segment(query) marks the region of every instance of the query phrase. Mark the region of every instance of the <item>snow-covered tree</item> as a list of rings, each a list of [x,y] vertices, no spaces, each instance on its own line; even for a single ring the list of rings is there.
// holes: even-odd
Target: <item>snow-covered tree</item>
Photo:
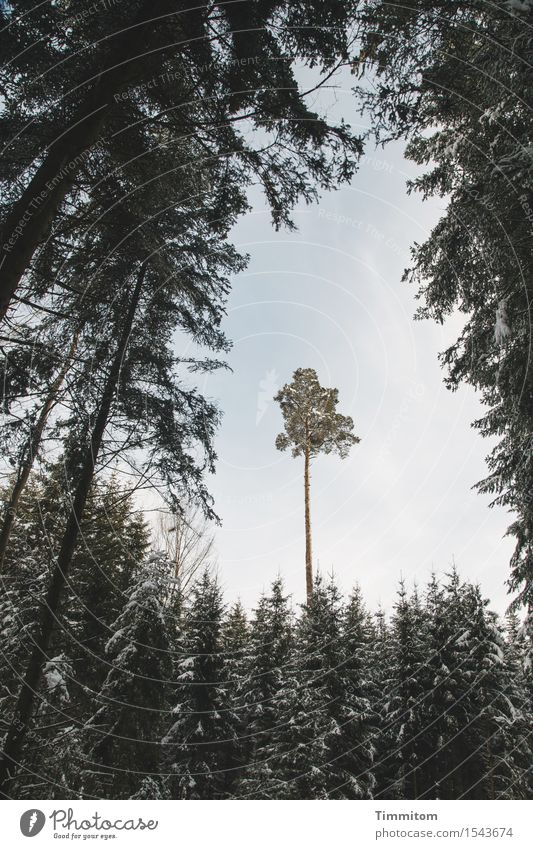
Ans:
[[[468,727],[462,730],[459,740],[463,756],[461,767],[463,789],[460,798],[476,798],[495,799],[528,797],[528,771],[531,766],[531,751],[528,740],[531,729],[531,718],[516,658],[506,646],[503,630],[495,614],[489,608],[478,587],[466,586],[465,591],[467,633],[464,638],[470,649],[468,662],[471,666],[472,690],[467,695],[471,720]]]
[[[457,310],[465,317],[459,337],[441,356],[452,390],[465,382],[477,388],[488,411],[474,424],[482,434],[497,441],[488,459],[488,475],[478,487],[517,515],[508,530],[517,540],[512,560],[510,586],[519,601],[533,607],[533,454],[530,447],[533,428],[533,370],[531,352],[533,257],[532,143],[533,45],[530,35],[533,15],[532,3],[503,0],[435,4],[427,0],[403,6],[379,1],[368,5],[360,33],[362,46],[359,68],[369,67],[373,85],[364,84],[360,91],[380,141],[400,137],[408,139],[406,156],[427,169],[409,185],[425,197],[446,197],[447,208],[425,243],[414,245],[412,266],[405,276],[418,286],[419,317],[430,317],[440,323]]]
[[[530,731],[533,724],[533,635],[531,615],[527,616],[521,624],[515,611],[511,611],[508,616],[507,623],[506,664],[510,680],[510,684],[514,697],[513,702],[517,707],[517,721],[513,728],[513,741],[514,747],[526,773],[524,790],[526,798],[533,799],[533,736]],[[513,797],[512,787],[508,797]]]
[[[428,754],[425,711],[426,705],[425,696],[428,689],[426,624],[417,591],[409,597],[403,580],[399,588],[390,627],[390,640],[387,653],[390,665],[382,695],[382,728],[383,738],[380,748],[379,769],[380,785],[377,791],[378,797],[416,799],[425,788],[425,759]]]
[[[73,664],[64,651],[44,663],[39,692],[39,702],[32,726],[24,759],[25,769],[19,772],[16,782],[18,789],[16,795],[20,797],[50,799],[80,798],[79,778],[84,761],[80,723],[79,688]]]
[[[124,607],[112,628],[113,633],[106,645],[106,657],[109,671],[96,700],[97,710],[82,730],[86,754],[82,783],[83,795],[107,798],[128,798],[146,791],[145,778],[159,786],[161,735],[169,709],[170,684],[173,672],[173,656],[176,650],[169,639],[169,611],[166,604],[171,566],[164,558],[152,554],[135,575],[126,596]]]
[[[72,743],[72,763],[76,760],[74,743],[75,733],[85,722],[92,709],[92,698],[99,690],[108,670],[104,647],[112,633],[111,628],[124,603],[124,595],[136,565],[142,558],[148,543],[147,525],[135,509],[130,495],[112,478],[93,483],[80,532],[80,542],[73,556],[72,574],[57,616],[56,631],[48,650],[36,695],[37,707],[29,727],[31,732],[23,763],[36,772],[38,754],[41,765],[38,771],[42,779],[20,776],[18,786],[25,787],[28,781],[32,789],[16,791],[32,798],[53,796],[65,798],[75,785],[68,782],[68,770],[59,769],[61,746]],[[57,463],[30,476],[29,485],[22,494],[16,519],[11,530],[9,548],[5,563],[3,608],[5,625],[2,646],[7,665],[2,679],[5,685],[4,718],[9,718],[20,684],[20,673],[34,644],[42,600],[59,541],[64,529],[67,497],[61,486],[62,464]],[[46,683],[50,663],[57,657],[64,659],[57,669],[70,669],[70,675],[64,676],[68,689],[68,705],[63,706],[58,698],[51,699]],[[80,772],[73,769],[74,778]],[[63,778],[67,783],[60,788]]]
[[[247,711],[244,703],[247,675],[250,664],[250,635],[247,617],[242,603],[238,599],[229,610],[223,622],[222,635],[222,641],[225,660],[225,669],[227,677],[227,691],[234,718],[236,739],[231,751],[231,762],[228,766],[227,777],[228,781],[227,790],[228,794],[234,796],[249,757],[250,741]]]
[[[397,746],[394,730],[389,720],[389,700],[394,684],[393,643],[391,629],[383,608],[380,604],[372,619],[373,639],[368,649],[368,661],[371,673],[370,680],[371,705],[376,727],[373,737],[374,757],[373,773],[375,777],[376,785],[374,789],[374,795],[379,798],[383,790],[385,798],[397,798],[399,794],[395,771],[395,762],[391,756]]]
[[[165,754],[165,771],[171,773],[169,785],[172,798],[185,799],[220,799],[229,797],[234,778],[235,749],[239,738],[239,718],[233,708],[223,642],[223,626],[224,606],[221,590],[216,579],[206,570],[191,591],[191,600],[184,623],[183,654],[177,670],[176,704],[173,709],[173,723],[163,739]]]
[[[344,780],[329,791],[329,798],[369,798],[373,795],[375,784],[373,769],[375,750],[373,739],[375,735],[378,718],[374,705],[375,693],[372,678],[371,653],[375,637],[375,629],[363,600],[360,588],[355,586],[344,609],[340,637],[342,651],[341,662],[337,671],[343,708],[343,716],[339,715],[339,728],[329,737],[329,750],[334,769],[345,773]]]
[[[79,689],[72,663],[72,646],[67,628],[60,633],[44,663],[37,690],[37,708],[29,726],[21,760],[23,764],[8,781],[9,796],[13,798],[64,798],[76,793],[75,778],[80,761],[76,737],[79,714]],[[40,611],[49,575],[49,570],[44,550],[34,547],[36,531],[26,517],[22,517],[17,529],[19,557],[16,568],[11,568],[3,578],[3,593],[0,602],[0,709],[2,720],[0,732],[3,736],[12,716],[20,686],[20,674],[36,638]]]
[[[250,628],[248,662],[242,692],[242,709],[246,722],[246,750],[247,754],[245,770],[239,783],[238,794],[245,798],[267,798],[276,778],[271,763],[276,746],[278,729],[286,710],[287,688],[294,644],[293,613],[289,603],[289,597],[285,595],[282,578],[278,578],[273,583],[269,594],[262,595],[254,612]]]
[[[463,590],[458,574],[454,568],[447,586],[443,588],[433,574],[427,590],[426,599],[428,638],[426,662],[428,675],[424,703],[424,738],[429,750],[423,767],[424,783],[419,792],[420,798],[457,798],[463,791],[461,765],[464,753],[460,743],[460,736],[473,718],[470,711],[469,698],[473,692],[472,665],[470,658],[469,632],[464,618]]]
[[[357,680],[357,662],[350,668],[350,659],[342,640],[344,613],[339,592],[333,580],[324,586],[321,576],[316,576],[311,601],[306,605],[296,630],[296,649],[284,693],[285,699],[280,723],[272,744],[270,793],[272,797],[305,799],[336,798],[370,798],[374,780],[371,770],[372,748],[368,738],[369,705],[360,692],[361,682]]]
[[[506,797],[508,793],[521,797],[526,777],[522,761],[523,751],[515,750],[510,741],[513,736],[517,742],[523,734],[520,711],[521,705],[511,685],[511,674],[506,664],[504,636],[495,614],[490,611],[478,588],[460,581],[455,569],[442,589],[433,578],[429,587],[427,601],[429,648],[427,663],[429,673],[425,736],[430,749],[424,767],[426,788],[419,795],[424,798],[470,798],[489,799]]]
[[[149,540],[148,525],[137,508],[132,496],[119,482],[118,477],[112,476],[108,480],[96,481],[91,490],[81,526],[81,538],[73,559],[70,592],[75,598],[68,601],[69,625],[74,644],[72,652],[77,680],[83,685],[97,691],[108,673],[105,657],[105,647],[113,632],[112,628],[123,607],[125,598],[131,590],[132,579],[147,552]]]

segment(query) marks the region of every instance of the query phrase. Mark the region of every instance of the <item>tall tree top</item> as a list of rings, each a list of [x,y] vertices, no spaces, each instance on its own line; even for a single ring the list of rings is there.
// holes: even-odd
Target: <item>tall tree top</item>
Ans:
[[[279,401],[286,429],[276,437],[276,447],[281,451],[291,446],[293,457],[299,456],[309,450],[310,456],[315,456],[319,453],[336,453],[342,458],[347,456],[352,445],[360,442],[360,438],[353,434],[354,423],[351,417],[342,415],[336,411],[338,400],[338,389],[321,387],[315,370],[309,368],[299,368],[294,372],[292,382],[287,384],[279,391],[274,400]]]

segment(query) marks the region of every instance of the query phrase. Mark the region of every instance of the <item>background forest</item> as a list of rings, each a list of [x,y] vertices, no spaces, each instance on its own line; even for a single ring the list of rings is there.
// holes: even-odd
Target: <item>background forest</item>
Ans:
[[[2,167],[0,305],[3,378],[1,573],[1,798],[531,798],[531,653],[533,597],[533,508],[531,318],[533,267],[532,5],[530,0],[390,3],[341,0],[214,2],[193,8],[177,0],[93,4],[72,0],[40,3],[0,1],[4,63],[0,72]],[[294,211],[319,199],[321,193],[354,182],[365,148],[400,140],[421,171],[407,189],[443,201],[444,210],[425,242],[414,245],[405,278],[417,287],[420,317],[441,323],[458,312],[464,320],[457,340],[440,355],[450,389],[466,384],[477,389],[486,411],[474,425],[491,443],[487,475],[478,488],[511,513],[510,613],[503,624],[474,585],[454,572],[415,591],[401,583],[392,615],[367,612],[359,588],[344,600],[332,577],[312,576],[309,544],[307,605],[294,612],[280,578],[247,615],[239,604],[227,607],[213,567],[209,523],[219,519],[205,479],[216,470],[216,437],[222,411],[199,387],[206,376],[226,367],[230,345],[223,328],[232,279],[245,270],[249,258],[231,243],[235,222],[252,210],[251,195],[261,190],[276,228],[294,228]],[[320,97],[340,72],[351,74],[357,128],[322,109]],[[141,507],[153,496],[166,506],[159,541]]]

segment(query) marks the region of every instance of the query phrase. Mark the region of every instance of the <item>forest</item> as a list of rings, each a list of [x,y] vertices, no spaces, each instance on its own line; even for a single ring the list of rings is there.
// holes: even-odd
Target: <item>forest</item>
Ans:
[[[398,6],[378,0],[240,0],[191,6],[178,0],[111,2],[1,0],[0,341],[2,352],[2,464],[0,547],[0,691],[1,711],[0,798],[271,799],[520,799],[532,798],[533,482],[533,369],[531,365],[533,192],[533,5],[530,0],[407,1]],[[306,603],[295,608],[280,576],[251,610],[224,600],[223,580],[213,565],[211,527],[223,518],[207,484],[217,467],[217,436],[223,410],[201,387],[202,378],[226,367],[231,344],[224,327],[232,281],[246,269],[250,257],[231,241],[235,223],[253,212],[253,192],[261,190],[275,230],[295,230],[295,210],[317,203],[323,192],[356,183],[364,151],[400,141],[419,172],[406,191],[443,202],[439,221],[423,242],[414,244],[402,284],[416,287],[419,318],[442,324],[458,313],[463,319],[457,339],[439,355],[447,388],[473,387],[484,408],[473,426],[490,447],[479,491],[509,513],[514,552],[507,570],[508,612],[503,622],[476,585],[453,570],[417,589],[401,581],[391,613],[366,609],[363,584],[345,598],[331,575],[314,570],[309,512],[309,464],[319,451],[345,456],[355,442],[352,419],[335,411],[338,390],[321,388],[310,369],[295,370],[293,384],[318,411],[311,428],[296,423],[293,391],[288,384],[277,394],[286,425],[275,446],[305,460]],[[351,75],[355,121],[333,121],[319,99],[340,72]],[[159,539],[142,505],[159,498],[166,515]],[[187,355],[178,354],[177,338],[190,341]]]
[[[344,600],[332,576],[315,576],[311,599],[296,612],[279,577],[249,615],[239,602],[227,606],[217,576],[200,562],[186,592],[176,574],[176,561],[150,549],[150,529],[117,484],[93,490],[82,528],[85,545],[74,556],[60,624],[50,645],[39,688],[39,701],[22,753],[24,768],[13,781],[11,793],[15,798],[264,799],[520,799],[532,798],[531,737],[533,678],[527,665],[528,644],[516,612],[501,622],[475,584],[462,582],[455,571],[412,592],[401,582],[390,620],[382,611],[370,614],[358,587]],[[49,539],[57,538],[57,477],[34,485],[40,492],[24,505],[13,546],[12,577],[2,604],[3,633],[2,716],[9,715],[18,671],[32,647],[36,607],[47,576],[40,569]],[[41,512],[43,529],[34,537],[36,510]],[[30,546],[34,556],[19,557]]]

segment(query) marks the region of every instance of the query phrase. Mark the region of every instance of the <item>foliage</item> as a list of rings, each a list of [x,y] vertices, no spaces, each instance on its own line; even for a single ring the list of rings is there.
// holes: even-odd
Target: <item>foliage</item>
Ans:
[[[290,447],[295,458],[309,451],[310,456],[315,456],[320,453],[336,453],[342,458],[346,457],[352,445],[357,443],[361,440],[351,433],[354,425],[352,419],[337,412],[338,389],[324,388],[320,385],[315,370],[300,368],[294,372],[292,382],[284,386],[274,398],[280,405],[286,430],[276,438],[276,447],[282,451]]]
[[[426,170],[408,185],[424,197],[446,197],[447,208],[425,243],[412,246],[413,263],[404,276],[417,286],[421,306],[417,316],[442,322],[453,313],[461,314],[463,327],[455,343],[441,354],[449,388],[455,389],[464,381],[479,390],[487,411],[475,424],[483,436],[497,441],[488,458],[488,476],[478,484],[479,491],[492,495],[494,504],[506,505],[516,516],[508,531],[517,538],[509,584],[518,604],[533,604],[533,456],[530,445],[533,426],[533,371],[530,352],[531,341],[533,260],[530,248],[533,231],[533,206],[531,197],[533,125],[531,116],[533,43],[530,35],[533,12],[531,2],[511,3],[502,0],[489,4],[478,0],[436,4],[423,0],[398,6],[379,1],[370,4],[361,29],[362,47],[357,69],[371,73],[373,86],[361,85],[358,90],[378,140],[384,143],[391,138],[407,138],[406,156]]]

